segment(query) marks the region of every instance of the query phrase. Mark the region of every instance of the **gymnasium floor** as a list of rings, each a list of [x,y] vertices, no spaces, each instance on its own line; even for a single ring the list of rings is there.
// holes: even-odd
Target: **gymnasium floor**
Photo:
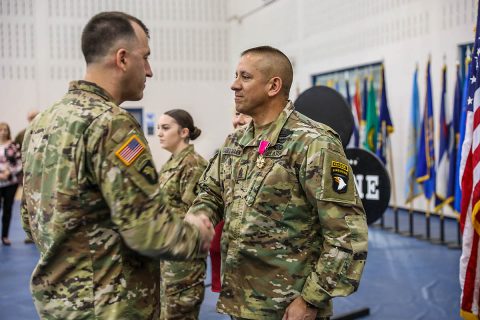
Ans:
[[[452,320],[459,319],[459,303],[460,289],[458,281],[458,262],[461,252],[457,249],[449,249],[445,246],[432,244],[425,241],[398,235],[390,231],[386,231],[372,226],[369,231],[369,253],[363,278],[358,292],[346,298],[337,298],[334,303],[334,318],[362,308],[370,308],[370,315],[361,319],[396,320],[428,319],[437,320]],[[14,215],[10,231],[10,238],[13,243],[10,247],[0,246],[0,320],[21,320],[38,319],[28,288],[29,278],[38,258],[38,253],[33,245],[23,244],[24,235],[20,225],[19,210],[19,203],[17,202],[14,209]],[[205,300],[202,306],[200,319],[205,320],[230,319],[215,312],[216,295],[207,288]],[[456,223],[451,220],[446,220],[446,240],[456,240]],[[424,232],[423,218],[419,216],[415,220],[416,232]],[[400,230],[407,230],[407,217],[403,212],[400,216]],[[385,226],[393,226],[392,213],[388,210],[385,216]],[[432,222],[432,237],[438,237],[438,224],[435,218]]]

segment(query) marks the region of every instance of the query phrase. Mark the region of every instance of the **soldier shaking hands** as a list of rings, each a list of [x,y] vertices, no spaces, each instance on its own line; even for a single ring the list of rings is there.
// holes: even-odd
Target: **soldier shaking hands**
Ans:
[[[192,225],[179,220],[169,213],[158,183],[158,178],[146,140],[138,123],[130,114],[118,106],[126,100],[135,101],[142,99],[147,77],[153,77],[149,62],[148,29],[138,18],[119,12],[105,12],[95,15],[88,23],[82,33],[82,50],[88,67],[84,80],[71,82],[68,91],[61,100],[37,116],[27,130],[23,146],[24,180],[24,196],[21,212],[24,229],[33,240],[40,252],[40,260],[32,274],[31,289],[36,307],[41,319],[151,319],[159,316],[159,262],[151,258],[191,259],[207,251],[214,232],[208,217],[200,216],[191,219]]]
[[[288,58],[276,48],[264,46],[243,51],[237,67],[235,79],[231,87],[235,94],[236,111],[253,117],[251,123],[229,135],[215,158],[211,161],[199,183],[200,192],[186,216],[187,221],[201,213],[209,216],[213,224],[225,219],[221,243],[222,267],[222,287],[217,307],[218,312],[229,314],[233,319],[325,319],[332,315],[332,297],[348,295],[357,290],[367,255],[367,224],[364,210],[356,189],[353,174],[346,158],[338,135],[329,127],[314,121],[295,111],[289,95],[293,74],[292,66]]]

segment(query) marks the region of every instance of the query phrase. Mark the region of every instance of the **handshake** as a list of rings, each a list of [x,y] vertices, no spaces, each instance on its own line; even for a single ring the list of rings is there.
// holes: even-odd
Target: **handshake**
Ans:
[[[204,253],[208,252],[212,240],[215,233],[214,227],[208,217],[204,213],[194,214],[189,213],[185,216],[184,221],[194,226],[199,230],[201,241],[201,252]]]

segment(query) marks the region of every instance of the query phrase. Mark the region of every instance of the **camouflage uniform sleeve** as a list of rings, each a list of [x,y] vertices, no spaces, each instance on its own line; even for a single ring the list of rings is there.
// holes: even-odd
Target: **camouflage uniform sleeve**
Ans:
[[[194,166],[194,164],[187,166],[183,169],[181,173],[180,186],[182,201],[189,206],[191,206],[195,198],[198,193],[198,184],[199,180],[202,175],[204,167],[199,164]]]
[[[301,294],[304,299],[315,306],[320,307],[333,297],[340,296],[346,296],[357,290],[366,259],[368,242],[367,235],[368,230],[364,210],[355,188],[354,177],[351,169],[341,147],[336,150],[332,147],[326,148],[316,139],[309,147],[300,171],[300,181],[309,201],[317,211],[323,241],[315,268],[307,278]]]
[[[194,214],[201,210],[208,215],[213,225],[217,225],[223,218],[224,205],[222,195],[222,188],[220,178],[220,157],[218,151],[210,161],[208,165],[200,179],[199,184],[199,192],[188,212]]]
[[[103,196],[110,208],[112,221],[117,227],[127,245],[134,250],[149,256],[175,260],[196,257],[200,250],[200,238],[198,230],[167,212],[164,204],[163,197],[158,184],[158,178],[147,143],[140,128],[128,114],[114,115],[112,120],[97,124],[92,123],[89,141],[87,148],[87,159],[91,159],[90,163],[93,181],[99,185]],[[130,148],[125,154],[125,148]]]
[[[25,232],[28,239],[32,239],[32,237],[30,225],[29,216],[26,204],[25,197],[24,193],[23,192],[20,208],[21,221],[23,229]]]

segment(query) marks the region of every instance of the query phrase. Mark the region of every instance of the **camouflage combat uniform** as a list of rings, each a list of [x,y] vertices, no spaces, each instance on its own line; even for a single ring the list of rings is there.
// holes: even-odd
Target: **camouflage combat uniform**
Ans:
[[[104,90],[86,80],[70,83],[69,91],[63,99],[36,117],[27,131],[22,150],[24,166],[24,197],[21,211],[24,229],[33,240],[40,252],[40,260],[32,274],[31,289],[36,308],[42,319],[157,319],[159,312],[159,261],[151,258],[195,258],[200,249],[199,231],[185,224],[166,212],[155,169],[147,143],[139,125],[129,113],[117,106]]]
[[[253,134],[253,124],[230,135],[216,157],[209,165],[199,183],[201,190],[189,212],[206,211],[214,223],[224,218],[225,222],[222,238],[222,290],[216,307],[219,312],[247,319],[281,319],[288,305],[300,295],[307,301],[318,308],[318,318],[330,316],[332,312],[331,299],[336,296],[345,296],[357,290],[367,254],[367,227],[365,214],[354,183],[354,177],[338,137],[328,126],[317,123],[295,111],[290,101],[277,119],[256,138]],[[262,156],[259,146],[262,140],[270,143]]]
[[[206,264],[205,258],[200,258],[193,261],[173,261],[163,260],[160,265],[161,277],[161,314],[160,319],[198,319],[199,310],[204,296],[204,283]],[[194,146],[190,145],[168,160],[161,169],[159,175],[159,184],[164,193],[168,210],[178,217],[183,219],[185,214],[195,198],[198,192],[198,181],[207,165],[207,161],[194,151]]]

